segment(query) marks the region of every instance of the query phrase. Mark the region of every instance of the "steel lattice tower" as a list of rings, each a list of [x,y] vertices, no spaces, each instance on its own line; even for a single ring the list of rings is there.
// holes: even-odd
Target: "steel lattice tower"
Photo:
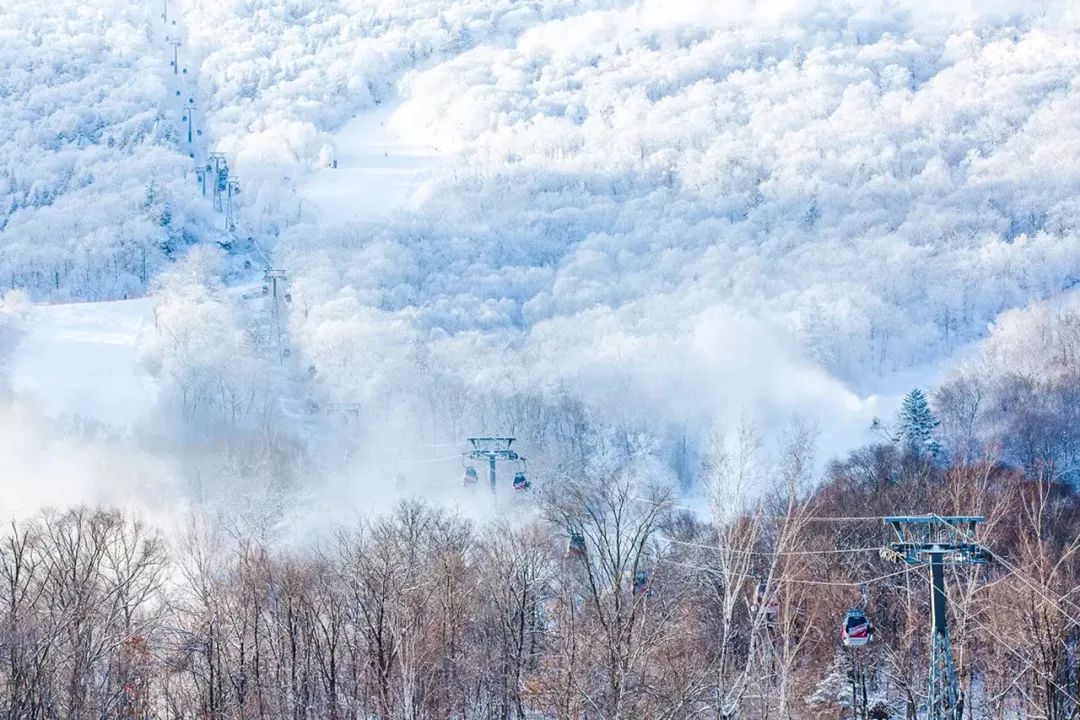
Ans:
[[[466,458],[474,460],[486,460],[488,463],[490,492],[495,497],[497,491],[496,474],[496,461],[501,460],[509,460],[516,461],[524,459],[510,448],[516,438],[510,437],[472,437],[467,438],[473,449],[463,454]]]
[[[988,551],[973,540],[976,526],[985,520],[980,516],[901,516],[885,517],[884,522],[892,527],[898,539],[883,550],[883,555],[893,560],[915,566],[929,566],[931,586],[931,636],[927,720],[963,720],[963,699],[952,654],[948,624],[948,603],[944,575],[944,565],[968,565],[986,563],[990,557]]]

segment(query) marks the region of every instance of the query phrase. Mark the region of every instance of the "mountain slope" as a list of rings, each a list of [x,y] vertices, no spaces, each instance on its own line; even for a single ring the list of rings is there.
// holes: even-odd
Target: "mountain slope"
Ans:
[[[320,40],[299,20],[269,17],[252,8],[220,10],[272,44],[275,60],[258,66],[258,98],[274,108],[255,116],[223,99],[212,123],[246,118],[250,138],[293,138],[264,145],[234,144],[239,162],[263,153],[264,182],[292,201],[248,204],[250,224],[283,231],[278,260],[293,273],[299,309],[293,323],[303,356],[342,399],[391,405],[419,394],[436,366],[449,393],[572,395],[609,418],[644,418],[660,426],[734,421],[745,408],[772,424],[794,412],[814,418],[851,443],[899,380],[931,378],[1001,311],[1054,295],[1076,282],[1080,251],[1075,222],[1078,172],[1067,151],[1077,143],[1078,18],[1066,4],[925,8],[913,2],[872,13],[857,3],[813,2],[766,10],[741,7],[729,11],[645,1],[571,11],[547,4],[515,32],[477,34],[453,52],[426,55],[396,84],[397,65],[366,65],[357,78],[386,78],[403,102],[389,123],[410,142],[438,148],[441,158],[400,211],[333,228],[325,221],[348,220],[379,188],[338,175],[333,196],[342,213],[307,212],[290,189],[334,155],[335,128],[369,100],[363,92],[308,92],[283,59],[305,51],[304,68],[339,69],[344,47],[368,48],[365,40]],[[392,16],[403,30],[379,36],[398,56],[428,27],[414,17]],[[430,5],[442,19],[468,6],[447,2]]]
[[[138,338],[144,323],[149,321],[150,299],[124,301],[36,306],[21,324],[22,335],[12,354],[8,376],[9,389],[16,400],[34,407],[44,415],[78,420],[89,425],[101,425],[111,431],[131,430],[152,410],[157,396],[157,382],[139,365]]]
[[[0,9],[0,63],[5,68],[0,86],[0,265],[0,286],[23,288],[37,298],[96,300],[140,295],[157,270],[197,239],[210,235],[210,218],[191,178],[190,159],[179,149],[181,117],[171,110],[174,98],[172,59],[155,12],[141,5],[107,0],[61,1],[45,4],[16,0]]]

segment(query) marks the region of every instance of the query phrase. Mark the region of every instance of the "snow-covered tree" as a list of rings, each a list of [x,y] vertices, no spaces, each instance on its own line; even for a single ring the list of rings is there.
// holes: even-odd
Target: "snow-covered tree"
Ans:
[[[894,440],[902,445],[905,449],[921,455],[936,457],[940,454],[941,448],[935,437],[935,431],[940,422],[935,416],[924,393],[920,389],[916,388],[905,396],[899,415]]]
[[[807,704],[815,708],[845,710],[851,708],[853,699],[852,664],[849,658],[845,653],[838,651],[823,677],[816,684],[813,691],[807,699]]]
[[[35,300],[110,299],[144,293],[150,281],[181,249],[212,234],[213,213],[192,177],[190,156],[180,146],[181,115],[173,86],[180,81],[168,66],[171,55],[146,5],[108,0],[60,0],[43,5],[26,0],[10,0],[0,12],[0,66],[5,67],[1,93],[4,111],[0,115],[0,280],[4,289],[21,289]]]

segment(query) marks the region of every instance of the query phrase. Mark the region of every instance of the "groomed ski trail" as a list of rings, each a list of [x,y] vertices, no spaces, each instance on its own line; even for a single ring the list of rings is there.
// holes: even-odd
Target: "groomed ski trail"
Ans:
[[[136,300],[35,306],[21,326],[22,335],[12,352],[9,371],[9,387],[14,399],[32,405],[46,416],[64,419],[91,421],[117,431],[129,431],[154,408],[158,395],[158,385],[154,378],[139,365],[137,341],[142,324],[151,311],[151,299],[141,298]]]

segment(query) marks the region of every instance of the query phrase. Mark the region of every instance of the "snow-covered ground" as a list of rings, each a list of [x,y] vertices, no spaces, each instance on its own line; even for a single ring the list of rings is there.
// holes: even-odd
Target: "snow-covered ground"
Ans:
[[[13,324],[0,340],[0,374],[12,400],[46,418],[103,426],[116,433],[129,433],[153,409],[158,397],[158,382],[139,364],[137,341],[142,324],[149,321],[152,301],[150,297],[130,300],[33,306],[28,315]],[[180,14],[174,10],[168,19],[154,17],[154,40],[143,50],[153,49],[157,57],[145,59],[167,91],[160,109],[174,125],[182,153],[202,159],[204,142],[197,129],[202,119],[195,115],[191,143],[187,142],[188,114],[184,107],[197,101],[197,62],[191,62]],[[180,40],[179,66],[173,68],[174,40]],[[175,172],[176,178],[186,186],[192,185],[192,180]]]
[[[337,166],[316,170],[298,186],[298,190],[307,208],[314,209],[317,219],[323,224],[334,224],[384,215],[401,208],[409,207],[414,192],[424,173],[438,161],[439,149],[404,131],[401,115],[395,115],[397,104],[385,103],[377,109],[358,115],[332,135]]]
[[[22,330],[7,359],[9,387],[14,399],[34,407],[42,414],[54,418],[88,420],[118,431],[128,431],[153,408],[158,392],[155,380],[139,366],[137,344],[139,330],[151,312],[150,299],[35,306],[22,325]]]

